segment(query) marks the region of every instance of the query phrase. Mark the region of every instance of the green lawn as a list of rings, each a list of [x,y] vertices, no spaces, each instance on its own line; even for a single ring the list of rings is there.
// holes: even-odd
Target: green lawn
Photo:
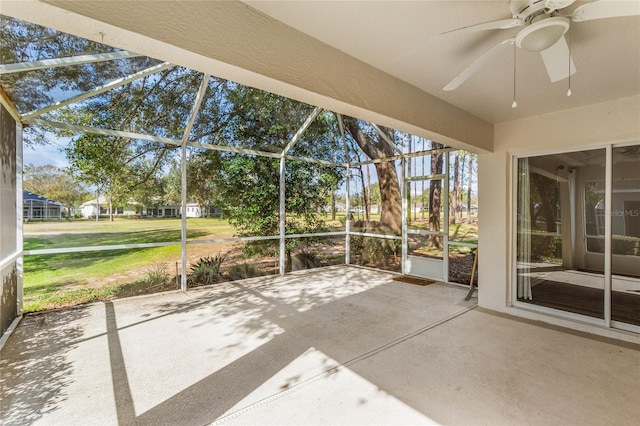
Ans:
[[[136,220],[119,218],[111,222],[107,220],[98,222],[86,220],[78,220],[67,222],[45,222],[24,224],[24,249],[28,250],[126,244],[169,242],[181,242],[181,219],[144,219]],[[207,218],[188,218],[187,223],[187,239],[202,239],[220,237],[233,237],[234,229],[225,219]]]
[[[105,221],[98,222],[82,220],[63,222],[30,223],[24,225],[24,242],[25,250],[49,248],[64,248],[121,244],[131,244],[165,242],[175,242],[179,245],[137,249],[129,249],[58,254],[26,255],[24,259],[24,276],[25,312],[29,312],[113,298],[121,294],[126,295],[142,291],[139,287],[160,269],[166,269],[168,276],[175,276],[175,263],[180,261],[180,219],[147,219],[141,220],[117,219],[113,222]],[[234,236],[234,229],[223,219],[210,219],[188,218],[187,225],[189,239],[202,239]]]
[[[30,312],[169,289],[175,289],[176,263],[180,261],[181,219],[123,219],[119,218],[114,221],[102,220],[98,222],[85,220],[55,222],[29,223],[24,226],[24,250],[102,246],[107,245],[171,242],[177,245],[158,247],[56,254],[24,255],[24,311]],[[189,240],[233,237],[236,231],[225,219],[209,218],[188,218],[187,223],[187,236]],[[450,238],[456,241],[477,242],[477,224],[461,224],[450,226]],[[219,253],[220,247],[214,244],[189,245],[188,254],[193,261],[201,257],[227,253]],[[344,213],[331,222],[329,214],[322,216],[331,230],[344,230]],[[452,247],[452,251],[469,251],[466,247]],[[426,226],[424,222],[414,222],[412,228]],[[379,216],[373,216],[372,220],[379,220]],[[235,258],[238,263],[244,260]],[[359,220],[356,214],[353,220]]]

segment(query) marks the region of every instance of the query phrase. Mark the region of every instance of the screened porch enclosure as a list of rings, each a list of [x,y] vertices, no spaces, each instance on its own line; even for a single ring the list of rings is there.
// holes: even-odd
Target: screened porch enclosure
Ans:
[[[78,50],[65,55],[2,65],[0,79],[24,128],[27,154],[40,161],[36,140],[50,140],[63,145],[69,170],[86,193],[85,207],[93,209],[80,220],[23,224],[25,311],[70,305],[77,296],[84,302],[206,285],[334,265],[351,264],[465,284],[469,282],[477,240],[477,164],[475,155],[414,136],[174,65],[42,28],[61,40],[71,40]],[[25,82],[50,81],[61,80],[42,97],[29,96]],[[34,55],[52,55],[33,40],[30,48]],[[9,28],[32,25],[10,19]],[[36,302],[35,289],[46,290]],[[79,76],[76,82],[68,82],[69,74]]]
[[[23,218],[26,220],[37,220],[62,219],[63,206],[60,203],[27,191],[23,191]],[[70,214],[67,211],[66,214]]]

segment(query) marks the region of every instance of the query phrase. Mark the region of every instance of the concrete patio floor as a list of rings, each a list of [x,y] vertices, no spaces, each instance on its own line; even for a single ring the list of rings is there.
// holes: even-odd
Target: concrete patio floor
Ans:
[[[475,308],[475,297],[465,303],[466,289],[444,284],[418,286],[392,280],[393,274],[352,267],[333,267],[221,285],[211,288],[121,300],[25,317],[0,353],[0,417],[2,424],[194,424],[445,424],[632,425],[640,420],[640,351],[638,346],[513,318]]]

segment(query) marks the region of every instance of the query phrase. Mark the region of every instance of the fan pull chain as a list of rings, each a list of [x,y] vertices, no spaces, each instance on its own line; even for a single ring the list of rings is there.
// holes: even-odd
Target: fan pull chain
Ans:
[[[569,52],[568,57],[568,86],[567,97],[569,97],[572,95],[571,84],[571,32],[569,29],[567,32],[568,44],[568,48]]]
[[[516,49],[517,47],[515,42],[513,43],[514,49],[514,54],[513,81],[513,99],[512,108],[516,108],[518,105],[516,99]]]

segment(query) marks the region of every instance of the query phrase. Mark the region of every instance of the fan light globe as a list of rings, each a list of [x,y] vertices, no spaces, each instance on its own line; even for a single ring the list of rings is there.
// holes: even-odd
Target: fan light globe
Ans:
[[[566,32],[569,28],[570,23],[569,19],[562,17],[552,17],[534,23],[520,31],[516,37],[516,46],[532,52],[539,52],[547,49],[555,44]]]

